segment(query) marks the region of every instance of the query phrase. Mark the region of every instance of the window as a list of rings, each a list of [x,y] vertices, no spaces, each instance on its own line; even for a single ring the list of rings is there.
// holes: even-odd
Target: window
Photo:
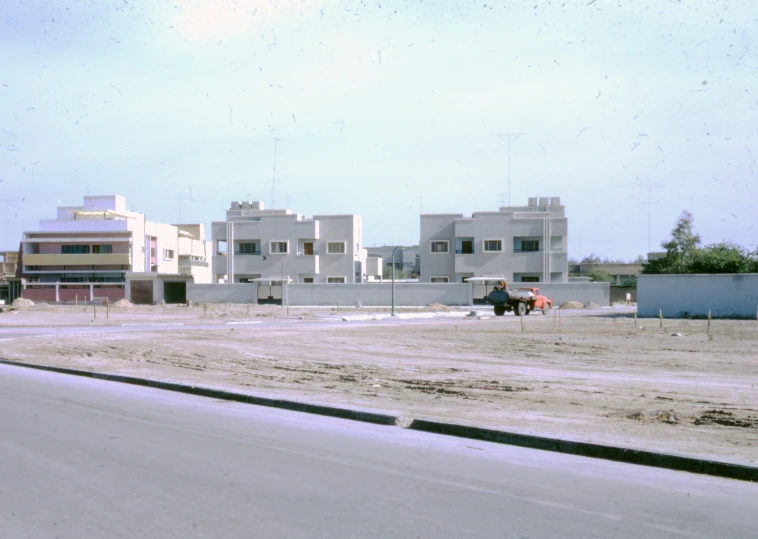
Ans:
[[[484,240],[483,243],[484,248],[484,252],[502,252],[502,240],[489,240]]]
[[[433,283],[448,283],[449,281],[449,277],[445,276],[438,276],[434,277],[430,277],[430,282]]]
[[[61,254],[90,254],[90,245],[61,245]]]
[[[163,252],[163,256],[164,260],[173,260],[174,258],[174,251],[169,249],[164,249]]]
[[[536,276],[522,276],[521,278],[521,282],[539,282],[539,280],[540,278]]]
[[[335,283],[344,284],[346,280],[345,277],[328,277],[327,279],[327,283]]]
[[[227,253],[227,241],[225,240],[217,240],[216,249],[216,254],[219,255],[226,255]],[[153,255],[154,257],[154,252]]]
[[[112,245],[93,245],[93,251],[91,251],[95,254],[112,254]]]
[[[448,240],[441,240],[439,241],[430,241],[430,253],[448,253]]]
[[[539,251],[539,240],[521,240],[521,252],[535,252]]]
[[[239,243],[239,247],[238,254],[249,255],[260,254],[256,244],[252,242],[242,242],[244,243]]]
[[[288,251],[288,242],[284,241],[272,241],[270,244],[270,252],[273,254],[286,254]]]
[[[327,242],[327,254],[345,254],[345,242]]]
[[[460,252],[457,254],[474,254],[474,244],[473,240],[462,240],[460,244],[461,246]]]
[[[314,278],[312,277],[304,277],[303,279],[303,283],[308,284],[313,284],[314,282]]]

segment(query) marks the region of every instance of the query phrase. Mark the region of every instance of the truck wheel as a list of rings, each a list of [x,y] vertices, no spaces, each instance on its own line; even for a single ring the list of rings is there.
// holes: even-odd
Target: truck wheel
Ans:
[[[516,315],[520,316],[524,316],[527,312],[527,308],[525,303],[521,302],[519,302],[517,307],[516,314]]]
[[[543,315],[547,316],[550,313],[551,307],[549,304],[545,304],[545,305],[542,310]]]
[[[506,310],[507,309],[503,306],[494,306],[494,312],[495,316],[502,316],[505,314]]]

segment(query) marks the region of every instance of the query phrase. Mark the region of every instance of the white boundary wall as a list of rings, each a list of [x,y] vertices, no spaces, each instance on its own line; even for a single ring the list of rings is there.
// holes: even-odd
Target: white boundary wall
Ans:
[[[347,284],[293,284],[287,285],[285,294],[289,305],[336,306],[355,306],[359,300],[363,306],[391,306],[391,282],[383,283]],[[472,304],[472,294],[471,285],[466,283],[395,283],[395,306],[424,306],[434,303],[453,306],[467,306]]]
[[[684,274],[680,275],[639,275],[637,281],[638,316],[647,317],[658,316],[659,308],[665,317],[706,316],[710,310],[713,317],[744,317],[755,318],[758,307],[758,274],[703,274],[693,275]]]
[[[564,303],[571,301],[578,301],[584,304],[592,302],[602,306],[606,306],[610,304],[610,283],[606,282],[591,282],[587,283],[577,282],[571,282],[567,283],[508,283],[508,286],[513,288],[526,287],[534,287],[539,288],[541,294],[553,300],[554,307],[558,307]]]
[[[251,283],[231,284],[199,284],[188,282],[186,292],[187,302],[191,301],[196,304],[207,303],[252,303],[257,304],[257,285]]]

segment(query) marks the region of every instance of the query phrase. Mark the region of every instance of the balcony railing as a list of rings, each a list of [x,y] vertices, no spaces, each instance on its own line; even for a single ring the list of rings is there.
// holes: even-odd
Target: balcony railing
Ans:
[[[530,249],[514,248],[514,253],[540,253],[544,252],[544,249]]]
[[[307,252],[305,251],[300,250],[298,251],[297,252],[297,256],[315,256],[319,254],[319,250],[315,250]]]
[[[239,251],[235,251],[235,256],[248,256],[261,255],[261,250],[256,250],[258,251],[249,251],[243,252]],[[222,253],[220,254],[224,254],[226,253]]]
[[[458,249],[454,252],[456,252],[456,254],[475,254],[474,250],[472,249]]]

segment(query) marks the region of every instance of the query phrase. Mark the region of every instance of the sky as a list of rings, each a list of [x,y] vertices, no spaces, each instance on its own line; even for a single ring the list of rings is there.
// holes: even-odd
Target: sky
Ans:
[[[751,250],[758,248],[758,14],[752,0],[595,0],[558,2],[509,0],[336,0],[42,1],[0,0],[0,250],[17,248],[22,232],[38,229],[40,219],[54,219],[56,205],[81,205],[83,195],[124,194],[128,207],[154,221],[176,223],[221,221],[232,200],[261,200],[267,208],[287,208],[304,215],[355,213],[364,219],[364,245],[418,244],[420,213],[462,213],[494,211],[503,204],[526,205],[529,196],[559,196],[567,211],[569,258],[596,257],[631,260],[666,241],[680,213],[689,210],[705,245],[729,239]],[[512,140],[509,160],[505,133],[523,133]]]

